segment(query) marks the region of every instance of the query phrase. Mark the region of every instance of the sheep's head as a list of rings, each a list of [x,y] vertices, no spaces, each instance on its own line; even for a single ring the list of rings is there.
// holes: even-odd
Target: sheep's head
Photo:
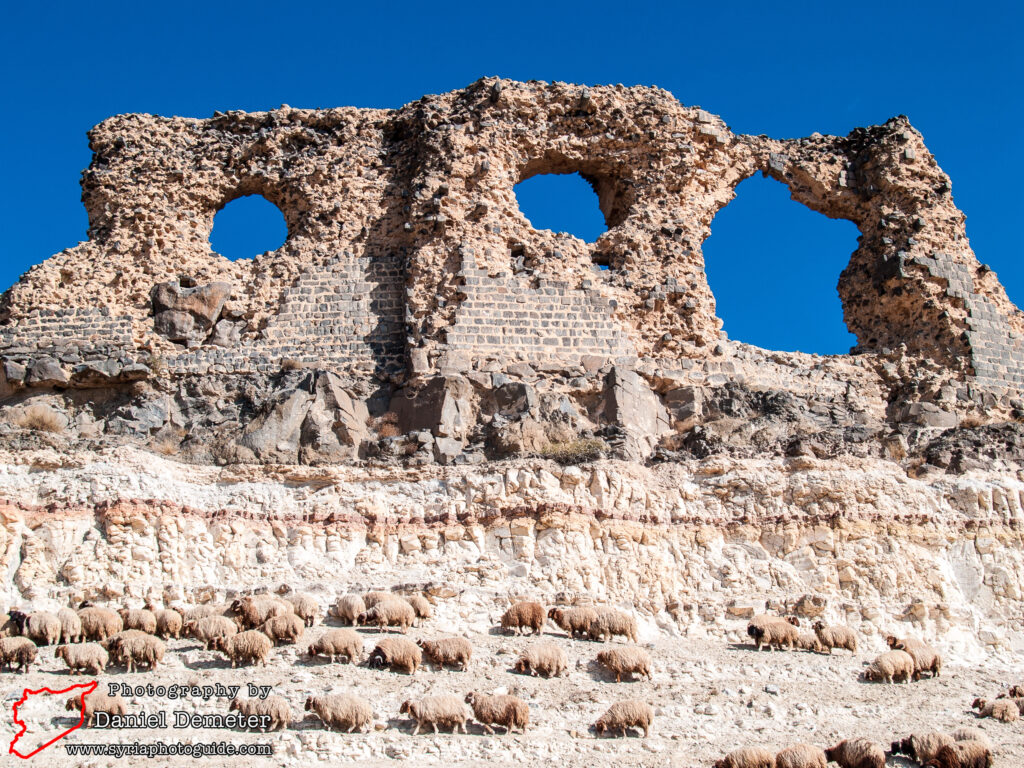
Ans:
[[[800,623],[799,619],[793,616],[785,618],[787,622],[796,627],[800,627]]]
[[[466,704],[474,705],[476,698],[476,692],[471,692],[466,695],[464,700]]]
[[[986,703],[986,700],[980,698],[976,698],[972,703],[972,709],[976,709],[980,710],[984,708]]]
[[[240,700],[237,696],[231,700],[229,707],[229,712],[239,711],[240,707]]]
[[[28,614],[19,610],[11,610],[9,614],[9,619],[17,626],[20,633],[23,633],[25,624],[28,618]]]
[[[429,641],[428,641],[424,639],[419,639],[415,641],[417,646],[422,649],[425,649],[427,646]]]
[[[400,714],[411,713],[412,709],[412,701],[406,699],[401,705],[400,710]]]
[[[74,710],[81,710],[81,703],[80,698],[76,697],[70,697],[66,702],[65,708],[67,711]]]
[[[514,668],[516,672],[521,673],[525,673],[529,670],[530,664],[525,658],[521,658],[516,661]]]
[[[386,653],[379,648],[376,648],[367,661],[369,667],[374,668],[382,668],[387,662]]]
[[[548,618],[553,620],[557,622],[562,620],[563,615],[563,611],[559,608],[550,608],[547,614]]]
[[[306,711],[311,711],[313,704],[313,697],[308,697],[305,702],[304,709]]]
[[[816,631],[824,630],[825,626],[823,622],[822,621],[818,621],[814,623],[812,628]]]
[[[82,600],[77,608],[81,609],[94,607],[94,603],[89,600]]]
[[[67,645],[61,645],[56,648],[54,652],[55,658],[65,658],[67,653]]]
[[[895,649],[899,643],[899,639],[891,634],[886,637],[886,643],[891,649]]]

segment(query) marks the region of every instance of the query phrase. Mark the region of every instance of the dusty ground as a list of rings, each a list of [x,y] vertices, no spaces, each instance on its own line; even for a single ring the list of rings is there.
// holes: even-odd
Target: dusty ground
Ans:
[[[389,764],[396,758],[431,764],[517,764],[525,760],[559,761],[568,765],[705,766],[738,745],[763,745],[774,748],[802,740],[826,747],[844,737],[865,736],[884,744],[917,728],[951,730],[961,725],[978,725],[998,744],[996,766],[1024,765],[1024,726],[975,719],[968,708],[975,695],[992,695],[1011,682],[1024,682],[1024,663],[996,659],[983,665],[948,662],[942,678],[895,686],[862,683],[856,679],[864,661],[876,654],[874,646],[853,657],[844,651],[828,656],[805,653],[760,652],[716,639],[670,638],[660,633],[648,645],[655,660],[652,682],[615,683],[593,663],[600,644],[570,640],[549,627],[544,637],[565,647],[571,663],[567,677],[549,680],[518,675],[510,671],[517,653],[533,640],[496,634],[477,621],[466,626],[476,652],[470,672],[423,670],[411,676],[321,660],[307,662],[298,651],[325,628],[322,624],[308,631],[298,646],[277,648],[267,669],[231,669],[218,653],[205,651],[193,640],[171,640],[165,665],[156,672],[125,674],[115,668],[101,680],[140,684],[241,685],[251,682],[269,686],[290,701],[296,719],[286,733],[264,734],[225,730],[78,730],[44,752],[54,765],[116,765],[137,762],[140,758],[71,758],[61,746],[67,743],[153,742],[157,741],[267,743],[274,747],[274,757],[216,758],[223,765],[300,765],[314,757],[326,761],[355,760],[367,765]],[[526,699],[531,708],[531,728],[526,736],[485,736],[477,725],[468,735],[410,735],[411,722],[397,714],[402,700],[439,692],[495,691],[501,687]],[[352,735],[328,732],[302,709],[307,694],[324,691],[358,693],[373,702],[379,731]],[[596,739],[589,726],[614,700],[640,698],[655,706],[656,716],[650,738]],[[2,675],[5,716],[0,724],[0,740],[6,746],[14,735],[9,710],[24,688],[65,687],[77,682],[46,647],[35,670],[27,675]],[[170,711],[227,712],[227,699],[173,701],[146,696],[129,699],[129,711]],[[24,718],[43,724],[42,741],[71,726],[75,720],[39,707],[22,709]],[[435,618],[409,636],[438,636],[450,622]],[[144,760],[149,765],[195,765],[194,757]],[[380,634],[363,630],[367,652]]]

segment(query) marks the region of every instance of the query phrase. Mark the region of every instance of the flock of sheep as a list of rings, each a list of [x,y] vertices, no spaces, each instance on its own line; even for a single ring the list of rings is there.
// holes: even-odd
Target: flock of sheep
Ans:
[[[76,611],[64,607],[56,613],[12,611],[0,620],[0,670],[14,668],[25,673],[36,660],[37,645],[56,645],[55,658],[63,660],[71,673],[101,674],[110,663],[131,670],[155,669],[164,656],[166,638],[190,637],[227,656],[232,665],[265,665],[274,645],[296,643],[319,618],[320,604],[308,595],[260,595],[242,597],[228,604],[115,610],[83,602]],[[525,732],[531,719],[528,704],[513,694],[488,695],[474,690],[465,696],[431,695],[401,703],[400,712],[414,721],[414,735],[422,729],[464,731],[471,715],[490,734],[495,726]],[[518,635],[528,630],[538,637],[549,620],[573,638],[607,642],[617,637],[637,643],[637,621],[630,613],[599,607],[546,607],[536,602],[517,602],[501,615],[500,628]],[[834,761],[842,768],[883,768],[887,752],[867,739],[849,739],[827,750],[807,744],[796,744],[775,754],[757,747],[739,748],[715,763],[715,768],[822,768]],[[415,674],[427,658],[436,668],[469,669],[474,646],[463,637],[412,640],[390,634],[378,641],[366,660],[367,666]],[[980,730],[962,729],[954,734],[916,734],[893,744],[889,754],[903,754],[929,768],[991,768],[991,746]],[[421,596],[404,597],[387,591],[340,597],[329,612],[342,623],[406,631],[434,615],[431,603]],[[751,619],[746,632],[759,648],[830,652],[837,647],[857,653],[857,636],[849,627],[813,624],[813,633],[800,633],[798,619],[764,614]],[[888,637],[890,649],[865,666],[863,680],[894,683],[940,675],[942,658],[934,649],[915,639]],[[328,727],[352,732],[371,728],[374,710],[363,698],[347,695],[309,695],[304,706]],[[595,733],[626,736],[630,728],[648,735],[655,712],[645,701],[630,699],[614,703],[594,724]],[[614,645],[598,653],[595,660],[619,681],[632,676],[651,678],[651,655],[639,645]],[[363,638],[353,629],[330,628],[307,646],[307,656],[363,662]],[[513,666],[518,673],[549,677],[564,675],[569,667],[565,651],[554,643],[537,643],[522,651]],[[262,716],[269,730],[288,728],[293,717],[288,702],[278,695],[261,699],[234,698],[229,711]],[[1009,722],[1024,714],[1024,690],[1014,687],[993,701],[975,700],[978,714]],[[124,700],[97,690],[86,697],[84,718],[90,726],[96,712],[125,715]],[[67,709],[81,709],[81,698],[68,699]]]

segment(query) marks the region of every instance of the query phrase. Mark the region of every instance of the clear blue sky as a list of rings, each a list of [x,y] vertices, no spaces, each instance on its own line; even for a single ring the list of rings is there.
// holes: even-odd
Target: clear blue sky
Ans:
[[[3,167],[0,207],[0,289],[5,289],[30,265],[85,238],[86,222],[77,176],[90,160],[85,131],[112,113],[136,112],[205,117],[220,109],[264,110],[285,103],[302,107],[397,107],[422,95],[460,88],[482,76],[579,82],[659,85],[684,102],[721,114],[734,131],[783,137],[837,133],[907,113],[953,181],[954,200],[968,215],[967,232],[980,259],[995,268],[1016,303],[1024,302],[1024,267],[1020,260],[1021,185],[1022,107],[1024,12],[1020,3],[905,2],[787,3],[491,3],[167,3],[7,3],[0,28]],[[705,246],[710,281],[731,337],[774,348],[840,353],[849,346],[834,288],[856,242],[853,225],[830,221],[791,202],[782,186],[757,178],[740,185],[738,199],[718,216]],[[579,207],[562,194],[524,189],[520,205],[535,224],[593,235],[595,202],[582,187]],[[234,231],[260,237],[263,218],[243,212]],[[230,240],[229,207],[218,219],[214,242]],[[250,253],[277,245],[241,243]]]

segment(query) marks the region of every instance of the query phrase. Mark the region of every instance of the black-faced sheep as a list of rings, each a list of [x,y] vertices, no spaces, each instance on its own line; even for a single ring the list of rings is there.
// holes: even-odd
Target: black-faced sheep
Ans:
[[[31,664],[35,662],[37,655],[37,646],[27,637],[16,636],[0,638],[0,670],[17,668],[18,672],[28,672]]]
[[[269,727],[270,731],[286,729],[291,724],[292,714],[288,701],[278,695],[270,695],[266,699],[252,698],[234,698],[229,705],[229,712],[236,711],[246,716],[269,716]],[[267,727],[261,727],[260,731],[265,733],[268,729]]]
[[[775,768],[826,768],[827,762],[824,751],[818,747],[803,743],[798,743],[782,750],[776,754]]]
[[[649,735],[649,731],[654,715],[653,709],[645,702],[637,700],[627,700],[614,703],[594,724],[595,731],[599,737],[608,732],[614,734],[617,730],[622,737],[626,737],[628,728],[635,727],[641,729],[645,738]]]
[[[841,741],[833,747],[824,750],[827,761],[836,763],[842,768],[884,768],[886,761],[885,753],[881,746],[867,739],[861,738],[855,738]]]
[[[273,617],[256,628],[267,635],[275,645],[280,644],[294,644],[302,635],[306,625],[300,617],[294,614],[287,614],[280,616]]]
[[[924,768],[991,768],[992,764],[991,750],[983,744],[973,741],[964,741],[941,747],[935,757],[924,764]]]
[[[230,611],[241,629],[252,629],[275,617],[294,613],[293,605],[273,595],[257,595],[255,596],[246,596],[233,601],[230,607]]]
[[[151,611],[144,609],[128,609],[126,608],[119,611],[124,629],[135,629],[150,634],[156,634],[157,622],[155,614]]]
[[[779,619],[777,616],[775,621],[767,622],[759,625],[752,623],[748,625],[748,635],[754,639],[758,651],[766,646],[771,650],[785,646],[792,650],[796,645],[800,634],[796,626],[790,621]]]
[[[44,611],[40,611],[29,614],[20,611],[14,610],[10,612],[10,619],[18,626],[20,634],[30,639],[38,645],[55,645],[60,642],[62,627],[60,620],[55,614]]]
[[[635,616],[612,609],[599,609],[596,617],[591,623],[588,629],[588,637],[593,640],[609,642],[615,636],[622,636],[634,642],[638,642],[637,624]]]
[[[418,640],[417,644],[423,652],[438,668],[442,669],[446,666],[458,667],[462,672],[467,670],[472,654],[472,645],[467,639],[459,637],[451,637],[434,640]]]
[[[398,599],[390,599],[378,602],[360,615],[357,620],[359,624],[364,625],[376,624],[382,630],[386,627],[397,627],[405,634],[416,619],[414,610],[406,601]]]
[[[225,653],[231,661],[232,668],[236,667],[239,663],[260,664],[265,667],[272,645],[270,638],[256,630],[246,630],[230,637],[217,639],[217,647]]]
[[[368,609],[362,597],[358,595],[347,595],[339,598],[336,602],[333,610],[334,614],[338,619],[351,625],[358,626],[358,617]]]
[[[834,626],[826,627],[823,622],[817,621],[813,626],[814,631],[825,650],[830,654],[833,648],[842,648],[857,653],[858,643],[856,633],[847,626]]]
[[[863,670],[863,680],[871,682],[909,682],[914,672],[914,660],[906,651],[899,650],[882,653]]]
[[[114,611],[108,609],[89,605],[77,611],[82,624],[82,632],[84,639],[102,642],[109,637],[122,631],[123,625],[121,617]]]
[[[405,599],[413,609],[416,617],[419,620],[429,619],[433,617],[433,608],[427,599],[421,595],[414,595],[403,599]],[[419,626],[422,622],[417,620],[416,625]]]
[[[349,695],[315,695],[307,698],[304,709],[315,713],[328,728],[337,728],[351,733],[358,729],[368,731],[373,719],[373,710],[369,703],[362,699]]]
[[[360,661],[363,649],[363,641],[359,634],[352,630],[346,629],[331,629],[308,645],[306,652],[308,656],[324,655],[328,656],[333,664],[336,657],[345,657],[349,662],[354,664]]]
[[[597,611],[591,607],[582,607],[560,608],[549,608],[548,617],[572,639],[587,637],[591,625],[597,618]]]
[[[902,754],[922,764],[927,762],[935,757],[942,746],[954,744],[954,737],[938,731],[931,732],[915,733],[901,740],[892,742],[890,750],[892,754]]]
[[[506,727],[506,735],[511,733],[513,728],[519,727],[524,734],[529,723],[529,709],[527,704],[516,696],[510,695],[488,695],[473,691],[467,694],[464,701],[472,707],[475,719],[481,724],[488,733],[494,733],[492,725],[500,725]]]
[[[61,642],[66,644],[69,643],[80,643],[83,639],[83,631],[81,619],[76,612],[68,608],[62,608],[57,611],[57,616],[61,623]]]
[[[768,750],[758,747],[745,747],[734,750],[713,764],[713,768],[774,768],[775,762],[775,755]]]
[[[599,652],[597,656],[597,661],[615,675],[616,683],[621,682],[623,676],[635,674],[651,680],[651,660],[650,655],[645,649],[634,646],[625,646]]]
[[[524,628],[529,628],[533,634],[540,634],[546,618],[544,608],[539,602],[518,602],[509,607],[502,616],[500,622],[502,629],[511,631],[517,635],[521,634]]]
[[[411,735],[417,735],[422,727],[429,725],[436,734],[439,727],[450,728],[453,733],[459,730],[466,734],[467,711],[464,704],[457,696],[449,695],[434,695],[425,697],[418,701],[407,700],[402,703],[400,709],[400,714],[407,714],[417,723]]]
[[[115,663],[126,667],[129,673],[141,665],[147,666],[151,671],[156,669],[158,664],[162,659],[166,649],[165,645],[160,639],[141,630],[124,630],[102,642],[101,646],[108,650],[111,660]]]
[[[219,642],[238,633],[238,625],[231,619],[222,615],[211,615],[200,619],[187,621],[183,627],[183,634],[187,637],[192,637],[201,641],[206,649],[216,648]]]
[[[381,640],[375,647],[369,656],[368,663],[370,667],[375,668],[389,667],[392,671],[403,670],[410,674],[415,674],[422,663],[422,653],[419,647],[411,641],[404,638],[389,637]]]
[[[523,674],[527,673],[533,676],[541,675],[548,677],[564,675],[569,667],[565,652],[559,647],[551,643],[540,643],[525,650],[517,660],[514,667],[516,672]]]
[[[295,615],[302,619],[306,627],[313,627],[319,617],[320,609],[318,601],[310,595],[306,594],[288,596],[286,599],[293,607]]]
[[[74,675],[83,670],[93,675],[97,675],[104,671],[109,661],[109,654],[99,643],[82,643],[78,644],[67,644],[59,646],[55,649],[55,658],[62,658],[69,669],[69,674]]]
[[[95,712],[103,712],[113,715],[126,715],[125,701],[118,695],[110,696],[98,688],[84,695],[84,715],[86,727],[92,727]],[[70,711],[83,711],[82,706],[83,695],[70,697],[66,702],[65,710]]]
[[[1020,717],[1020,713],[1015,701],[1010,699],[998,699],[991,701],[986,701],[985,699],[977,698],[972,702],[972,709],[978,710],[977,717],[982,718],[989,717],[1005,723],[1017,721]]]

